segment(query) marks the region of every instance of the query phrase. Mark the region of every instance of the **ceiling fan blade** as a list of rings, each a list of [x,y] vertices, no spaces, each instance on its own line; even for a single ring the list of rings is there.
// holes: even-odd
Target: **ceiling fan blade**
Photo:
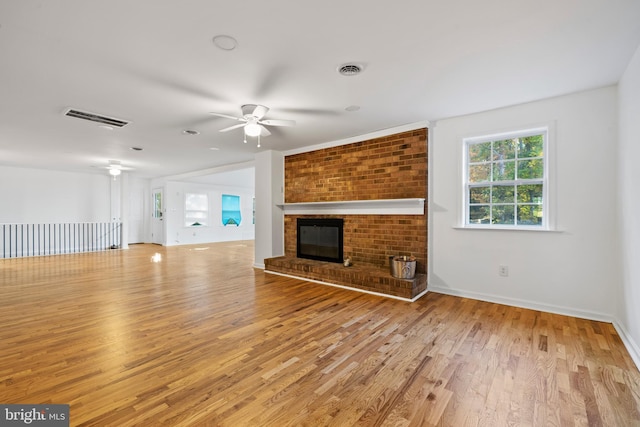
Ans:
[[[266,137],[271,135],[271,132],[263,126],[259,125],[261,129],[260,136],[262,137]]]
[[[265,116],[269,110],[269,107],[265,107],[264,105],[256,105],[256,109],[255,107],[252,112],[251,115],[259,120]]]
[[[246,104],[241,106],[242,117],[246,119],[252,118],[261,119],[269,110],[269,108],[262,105],[252,104]]]
[[[258,123],[271,126],[295,126],[296,122],[293,120],[263,120]]]
[[[291,113],[294,114],[305,114],[319,116],[325,116],[329,117],[342,115],[341,114],[340,110],[323,109],[315,108],[278,108],[278,112],[281,112],[287,114]]]
[[[256,105],[255,109],[253,110],[252,115],[258,119],[258,120],[265,116],[266,114],[269,110],[269,108],[262,105]]]
[[[242,127],[246,126],[245,122],[240,124],[238,124],[222,129],[218,131],[220,132],[225,132]]]
[[[102,169],[110,170],[111,169],[118,169],[122,171],[130,171],[135,169],[133,167],[123,166],[121,162],[117,160],[109,160],[107,165],[91,165],[91,167]]]
[[[239,121],[245,120],[242,118],[236,117],[224,114],[212,112],[209,113],[209,114],[220,117],[227,118]]]

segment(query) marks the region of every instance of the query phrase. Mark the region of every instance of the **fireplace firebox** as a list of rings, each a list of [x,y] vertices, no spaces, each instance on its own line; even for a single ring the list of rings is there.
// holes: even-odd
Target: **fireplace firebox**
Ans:
[[[340,263],[343,263],[343,219],[335,218],[297,218],[297,257],[316,260]]]

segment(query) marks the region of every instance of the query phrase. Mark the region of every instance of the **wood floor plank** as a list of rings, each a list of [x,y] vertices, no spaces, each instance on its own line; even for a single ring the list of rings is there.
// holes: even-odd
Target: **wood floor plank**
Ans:
[[[72,426],[481,426],[640,426],[640,375],[612,325],[519,308],[430,293],[414,304],[270,274],[252,267],[253,242],[245,241],[174,247],[135,245],[127,250],[0,261],[0,403],[69,403]]]

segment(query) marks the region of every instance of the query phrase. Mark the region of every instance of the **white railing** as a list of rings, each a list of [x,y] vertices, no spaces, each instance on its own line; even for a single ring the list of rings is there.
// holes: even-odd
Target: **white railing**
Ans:
[[[122,240],[122,222],[102,222],[100,223],[61,223],[39,224],[0,224],[0,258],[15,258],[100,251],[120,248]]]

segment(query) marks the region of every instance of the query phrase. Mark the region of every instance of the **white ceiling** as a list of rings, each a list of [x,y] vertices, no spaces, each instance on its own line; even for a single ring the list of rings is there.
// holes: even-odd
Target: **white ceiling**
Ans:
[[[293,150],[407,124],[477,112],[617,83],[640,40],[640,0],[399,0],[392,2],[357,0],[294,1],[146,0],[101,2],[81,0],[0,0],[0,165],[106,173],[95,166],[106,166],[110,159],[120,161],[139,177],[158,177],[250,161],[260,149]],[[241,104],[260,103],[271,108],[266,119],[295,119],[295,128],[271,128],[272,135],[262,140],[262,149],[252,141],[243,145],[241,129],[221,134],[217,131],[238,122],[209,115],[210,111],[239,116]],[[132,121],[122,129],[106,130],[93,123],[62,115],[70,107]],[[212,37],[223,34],[233,36],[239,44],[235,50],[225,51],[213,46]],[[352,78],[339,75],[336,68],[350,61],[364,65],[364,72]],[[184,128],[200,131],[198,136],[183,135]],[[359,112],[344,111],[350,105],[360,105]]]

